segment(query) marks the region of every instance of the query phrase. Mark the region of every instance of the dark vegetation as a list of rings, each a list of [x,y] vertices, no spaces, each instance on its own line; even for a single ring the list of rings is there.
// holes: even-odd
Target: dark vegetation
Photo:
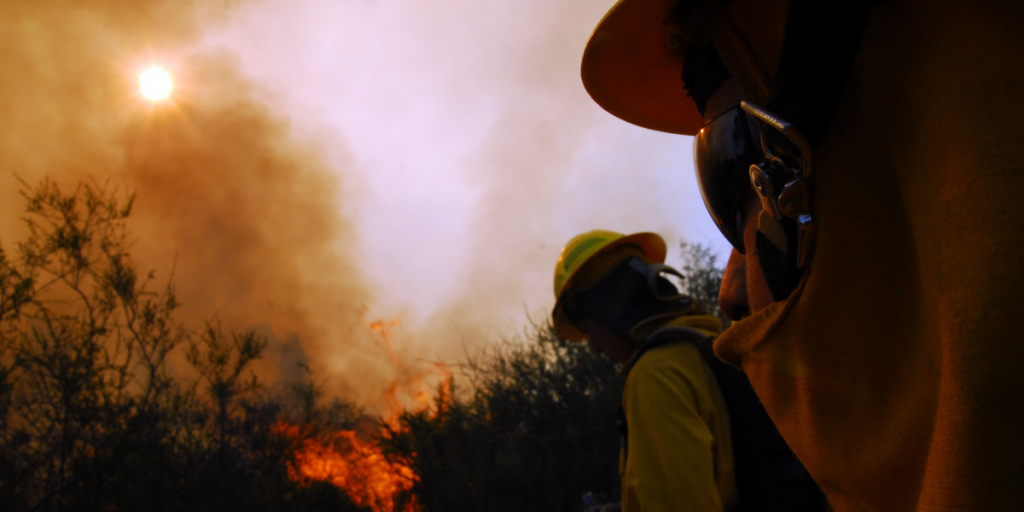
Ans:
[[[685,277],[680,284],[681,289],[694,298],[703,306],[705,310],[717,316],[723,320],[723,327],[728,327],[729,321],[719,308],[718,297],[725,269],[717,265],[717,256],[712,252],[711,248],[697,243],[689,243],[684,241],[680,245],[683,261],[681,272]]]
[[[327,482],[293,481],[287,468],[300,444],[274,427],[284,422],[301,426],[306,435],[328,440],[335,431],[363,428],[368,420],[356,406],[336,399],[326,400],[312,379],[287,391],[273,391],[256,379],[249,367],[268,343],[257,334],[224,332],[214,318],[196,333],[174,319],[178,304],[170,282],[158,287],[153,274],[140,274],[128,251],[126,223],[134,198],[94,183],[82,184],[68,194],[49,181],[23,188],[28,236],[11,251],[0,248],[0,511],[138,510],[171,511],[275,511],[360,510],[345,492]],[[468,392],[439,392],[432,410],[404,412],[397,425],[385,426],[378,440],[391,457],[408,462],[420,477],[412,491],[425,511],[581,510],[584,490],[616,500],[618,443],[615,416],[622,384],[613,365],[581,344],[562,341],[543,323],[525,332],[526,339],[509,341],[458,365]],[[722,276],[709,252],[699,246],[684,245],[691,291],[707,301]],[[170,372],[171,361],[189,370]]]
[[[473,391],[471,398],[461,401],[441,398],[435,411],[407,412],[387,443],[393,452],[410,457],[421,480],[414,490],[428,510],[518,511],[522,510],[581,511],[583,492],[592,492],[601,502],[618,501],[620,488],[618,472],[619,437],[616,416],[623,385],[616,366],[603,356],[591,352],[585,343],[569,342],[556,336],[547,324],[535,325],[525,335],[525,340],[510,341],[460,366]],[[682,243],[684,280],[679,285],[720,317],[717,299],[723,273],[710,249],[699,244]]]
[[[285,462],[294,448],[292,441],[272,431],[278,420],[304,415],[302,407],[270,396],[247,369],[267,343],[254,333],[224,333],[214,320],[200,333],[189,332],[173,319],[177,304],[172,286],[153,291],[153,275],[139,275],[127,249],[125,223],[134,198],[85,183],[67,195],[50,181],[23,190],[29,234],[13,254],[0,249],[0,511],[122,510],[189,511],[222,510],[358,510],[344,493],[330,484],[299,485],[289,480]],[[308,416],[325,425],[350,419],[349,408],[327,406]],[[169,375],[168,361],[174,352],[182,353],[196,376],[190,380]]]
[[[584,490],[614,497],[618,489],[618,431],[615,421],[622,384],[611,361],[589,351],[586,344],[563,341],[545,327],[536,326],[525,342],[509,342],[463,366],[475,392],[468,400],[441,400],[436,412],[408,412],[401,417],[401,427],[389,439],[388,445],[394,452],[411,457],[421,481],[414,489],[427,510],[519,511],[524,510],[581,511]]]

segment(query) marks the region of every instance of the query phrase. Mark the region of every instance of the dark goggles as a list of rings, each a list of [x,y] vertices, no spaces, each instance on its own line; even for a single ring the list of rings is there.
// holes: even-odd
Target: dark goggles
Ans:
[[[812,220],[810,212],[810,196],[807,179],[810,175],[812,151],[810,145],[796,127],[755,105],[743,102],[705,125],[694,139],[695,170],[703,199],[712,218],[722,233],[737,251],[744,253],[743,233],[745,211],[752,194],[761,202],[761,213],[757,228],[785,253],[792,248],[798,253],[798,268],[802,268],[810,256]],[[793,221],[799,229],[795,238],[787,237],[779,223]]]
[[[721,232],[734,248],[741,253],[745,252],[743,240],[744,214],[752,190],[750,174],[750,167],[763,161],[765,157],[762,148],[758,123],[738,105],[707,123],[695,137],[693,153],[697,178],[701,194],[708,212]]]

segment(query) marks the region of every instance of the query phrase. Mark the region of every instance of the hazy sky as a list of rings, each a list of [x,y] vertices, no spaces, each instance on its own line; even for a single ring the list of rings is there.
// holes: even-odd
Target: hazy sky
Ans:
[[[133,259],[143,273],[153,269],[157,286],[173,278],[185,323],[195,327],[212,318],[234,331],[257,328],[272,341],[258,371],[269,382],[290,382],[302,362],[327,381],[329,391],[377,408],[391,383],[416,382],[424,359],[452,361],[474,348],[520,332],[530,316],[542,322],[553,304],[552,271],[562,245],[575,234],[595,228],[662,233],[671,247],[670,262],[677,260],[679,238],[713,245],[724,258],[727,247],[705,212],[692,176],[691,139],[639,129],[604,112],[586,95],[579,77],[580,57],[589,34],[613,0],[252,0],[244,1],[0,0],[0,116],[0,243],[10,251],[25,234],[18,177],[30,185],[48,177],[69,191],[85,179],[138,195],[130,222]],[[169,101],[152,105],[137,93],[138,73],[154,64],[168,68],[177,83]],[[388,328],[393,350],[388,351],[371,322],[396,318],[403,323]]]
[[[344,214],[356,223],[359,261],[369,276],[375,296],[370,312],[385,316],[404,310],[410,326],[467,334],[492,326],[503,328],[524,322],[525,312],[540,314],[552,305],[551,272],[561,245],[576,233],[598,227],[623,231],[654,230],[675,246],[681,237],[715,246],[725,259],[728,249],[704,210],[692,176],[691,139],[636,128],[602,111],[586,94],[579,77],[579,60],[589,34],[613,0],[448,0],[440,3],[411,0],[265,0],[237,8],[221,28],[207,32],[206,45],[237,55],[243,73],[266,90],[270,104],[288,116],[297,135],[326,145],[332,167],[340,174]],[[342,151],[329,152],[337,142],[344,142]]]

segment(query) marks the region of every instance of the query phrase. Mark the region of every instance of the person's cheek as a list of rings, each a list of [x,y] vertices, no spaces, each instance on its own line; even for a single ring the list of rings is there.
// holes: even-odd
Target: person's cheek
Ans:
[[[762,309],[775,302],[765,277],[756,247],[757,227],[757,219],[760,212],[760,204],[755,202],[747,212],[744,234],[747,295],[749,307],[752,312]]]
[[[737,321],[749,315],[750,309],[747,293],[746,274],[746,257],[733,248],[724,272],[718,299],[720,308],[727,318],[733,321]]]

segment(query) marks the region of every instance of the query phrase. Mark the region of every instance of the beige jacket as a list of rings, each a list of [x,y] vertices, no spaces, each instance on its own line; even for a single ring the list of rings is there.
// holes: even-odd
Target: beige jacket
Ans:
[[[785,303],[778,303],[734,325],[715,341],[718,356],[743,367],[784,437],[820,485],[837,511],[987,511],[1024,509],[1024,261],[1024,1],[903,0],[883,3],[873,14],[838,112],[817,152],[812,186],[818,235],[816,252],[799,289]]]

